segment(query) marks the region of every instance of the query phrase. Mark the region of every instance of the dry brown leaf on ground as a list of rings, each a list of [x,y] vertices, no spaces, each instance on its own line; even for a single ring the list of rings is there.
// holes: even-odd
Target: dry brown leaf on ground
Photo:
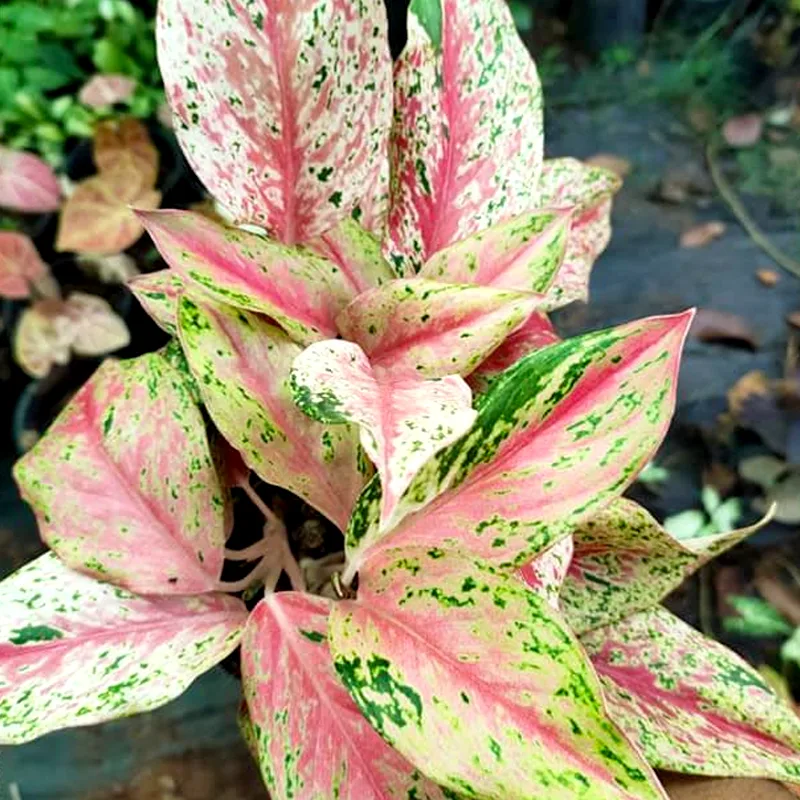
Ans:
[[[775,286],[780,281],[780,274],[774,270],[765,268],[761,268],[756,271],[756,276],[760,283],[766,287],[770,288]]]
[[[680,241],[680,246],[687,249],[698,248],[706,246],[716,239],[720,237],[725,233],[726,227],[725,223],[716,220],[697,225],[688,229],[681,234]]]
[[[619,178],[623,179],[629,175],[632,169],[632,164],[628,159],[609,153],[598,153],[584,160],[586,164],[607,170],[616,174]]]
[[[122,164],[128,165],[141,176],[140,183],[148,188],[153,188],[156,183],[159,166],[159,154],[152,142],[146,127],[138,120],[130,118],[119,120],[110,120],[99,123],[95,130],[93,140],[93,153],[98,172],[102,173],[116,169]]]
[[[689,336],[704,342],[730,344],[736,346],[742,346],[754,350],[758,348],[758,341],[755,333],[749,324],[741,317],[730,312],[701,308],[697,313],[690,329]]]
[[[763,132],[764,122],[761,114],[751,113],[729,118],[722,127],[722,134],[725,141],[730,147],[739,148],[751,147],[760,141]]]

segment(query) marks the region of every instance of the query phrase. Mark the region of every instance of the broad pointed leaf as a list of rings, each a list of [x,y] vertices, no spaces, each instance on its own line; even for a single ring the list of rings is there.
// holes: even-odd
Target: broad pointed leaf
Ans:
[[[169,269],[165,269],[152,273],[139,275],[128,282],[128,286],[143,307],[155,322],[168,333],[176,336],[177,330],[177,306],[179,298],[185,287],[185,283],[178,273]]]
[[[373,202],[383,203],[386,194],[388,133],[391,123],[391,63],[387,41],[385,11],[381,1],[345,2],[259,0],[249,4],[237,0],[209,3],[204,0],[167,0],[159,5],[158,40],[159,60],[180,141],[195,171],[215,198],[232,211],[238,221],[262,225],[287,244],[307,240],[335,226],[358,203],[369,218]]]
[[[485,392],[494,380],[525,356],[535,351],[556,343],[560,340],[549,320],[544,314],[538,312],[533,314],[519,327],[506,338],[501,345],[492,352],[466,380],[475,392]]]
[[[0,231],[0,296],[12,299],[24,299],[30,296],[32,284],[50,275],[50,270],[46,263],[42,261],[31,239],[25,234],[12,231]]]
[[[536,207],[545,209],[556,208],[573,209],[574,215],[562,266],[547,296],[546,309],[557,308],[575,300],[587,300],[589,277],[593,265],[608,243],[611,233],[610,213],[612,196],[621,187],[621,180],[610,171],[587,165],[570,158],[545,160],[538,187]]]
[[[146,183],[134,165],[123,163],[113,169],[91,177],[79,183],[64,205],[61,212],[55,249],[60,252],[67,251],[99,255],[118,253],[135,243],[145,230],[131,208],[150,209],[157,208],[161,200],[161,194]]]
[[[394,181],[389,225],[393,258],[419,266],[440,249],[532,208],[542,156],[542,101],[539,80],[529,54],[519,38],[505,0],[432,0],[412,5],[408,21],[408,41],[395,70],[395,122],[391,152]],[[441,41],[434,41],[424,18],[424,8],[435,4],[441,16]]]
[[[339,315],[337,322],[341,335],[361,345],[376,370],[389,372],[393,375],[413,375],[429,378],[437,378],[452,374],[468,374],[517,327],[530,315],[541,299],[533,294],[478,286],[449,284],[421,279],[402,279],[362,294]]]
[[[309,595],[289,592],[268,595],[254,610],[246,627],[242,648],[243,687],[250,719],[249,736],[267,788],[276,800],[298,796],[347,800],[444,800],[444,794],[392,748],[388,746],[372,728],[340,682],[334,670],[327,643],[327,629],[330,601]]]
[[[44,213],[59,209],[61,192],[57,177],[49,165],[33,154],[0,147],[0,207],[27,213]]]
[[[66,568],[53,553],[47,553],[19,570],[0,585],[0,744],[21,744],[56,729],[88,725],[157,708],[182,693],[201,674],[214,666],[237,646],[247,615],[244,605],[235,598],[217,594],[188,597],[140,597],[107,583],[102,583]]]
[[[386,740],[436,782],[467,797],[512,800],[538,800],[542,798],[665,798],[650,768],[604,713],[600,686],[578,642],[556,610],[515,576],[504,574],[472,556],[457,555],[435,548],[403,548],[382,551],[361,570],[358,600],[334,603],[329,622],[329,640],[337,673],[368,720]]]
[[[469,434],[430,460],[417,475],[398,505],[397,518],[409,515],[384,538],[383,545],[464,546],[492,563],[508,566],[521,565],[569,532],[572,527],[620,495],[651,457],[667,429],[674,403],[679,354],[692,314],[688,312],[676,316],[656,317],[571,339],[533,353],[508,370],[477,403],[478,417]],[[351,562],[347,577],[353,576],[365,551],[382,539],[377,525],[380,489],[371,484],[361,497],[346,538]]]
[[[546,599],[551,606],[557,609],[560,607],[560,595],[563,583],[571,564],[574,552],[574,543],[573,536],[568,534],[559,540],[553,545],[530,562],[522,567],[519,572],[520,576],[529,586]]]
[[[359,470],[357,432],[348,425],[327,426],[312,420],[295,405],[289,381],[292,363],[303,349],[278,328],[253,315],[224,306],[215,307],[183,296],[179,306],[179,333],[186,357],[199,385],[206,409],[225,438],[240,451],[247,465],[266,481],[297,494],[343,529],[365,479]]]
[[[575,555],[561,591],[564,611],[573,629],[580,633],[615,622],[629,615],[656,605],[694,572],[718,554],[740,542],[760,527],[756,525],[727,533],[697,539],[677,541],[644,509],[628,499],[619,498],[593,516],[585,520],[574,529]]]
[[[162,211],[157,213],[139,214],[164,259],[182,278],[201,287],[207,294],[231,306],[268,315],[276,321],[296,340],[305,343],[336,336],[335,316],[350,300],[353,294],[339,267],[308,250],[290,247],[256,234],[218,224],[202,215],[183,211]]]
[[[778,698],[755,670],[727,648],[706,638],[661,607],[637,613],[616,624],[584,634],[581,639],[601,679],[609,713],[628,734],[653,767],[679,772],[708,775],[758,777],[800,782],[800,717],[782,700]]]
[[[65,312],[72,325],[71,348],[77,355],[90,357],[103,355],[120,349],[130,344],[130,334],[125,322],[104,298],[80,292],[73,292],[64,303]]]
[[[223,563],[225,499],[210,454],[203,418],[181,373],[155,353],[123,362],[106,361],[66,407],[44,437],[16,464],[14,472],[23,497],[34,508],[43,540],[71,567],[138,592],[150,594],[186,594],[212,591],[217,585]]]
[[[451,283],[474,284],[498,288],[545,293],[555,278],[561,265],[570,230],[570,211],[544,210],[525,214],[506,220],[435,253],[420,270],[420,277]]]
[[[467,432],[475,419],[476,413],[471,406],[471,392],[462,378],[453,375],[433,380],[423,380],[416,377],[393,379],[390,373],[376,374],[363,351],[355,344],[339,340],[312,344],[294,362],[292,381],[295,397],[301,409],[311,417],[327,423],[353,422],[360,426],[362,446],[377,468],[382,487],[381,527],[389,528],[396,503],[418,471],[428,459]]]
[[[345,218],[334,228],[309,242],[309,246],[316,252],[335,264],[340,268],[343,280],[350,289],[350,296],[353,300],[357,295],[367,290],[387,283],[397,277],[382,253],[380,240],[351,218]]]
[[[74,327],[66,316],[63,302],[56,300],[39,301],[24,309],[14,332],[13,351],[15,361],[31,376],[40,379],[46,377],[54,365],[64,365],[69,362],[74,335]]]
[[[143,186],[151,189],[155,186],[159,169],[159,152],[152,142],[147,129],[142,122],[134,118],[108,119],[98,124],[93,135],[93,157],[99,173],[114,171],[122,166],[139,177]]]

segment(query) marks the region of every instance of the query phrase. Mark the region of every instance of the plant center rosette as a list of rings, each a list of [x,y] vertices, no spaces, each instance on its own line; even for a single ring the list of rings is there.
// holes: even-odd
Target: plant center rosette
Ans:
[[[610,204],[618,179],[571,159],[543,160],[540,81],[501,0],[413,0],[407,46],[392,69],[382,1],[161,0],[159,26],[160,63],[183,151],[232,224],[184,211],[141,211],[140,217],[170,269],[134,279],[132,291],[173,340],[162,352],[103,365],[14,472],[51,550],[0,585],[0,739],[17,744],[52,730],[144,711],[177,696],[199,674],[239,649],[244,690],[241,727],[273,798],[494,798],[664,798],[655,769],[800,781],[800,722],[744,661],[682,623],[659,604],[684,578],[750,530],[678,543],[623,493],[658,448],[673,412],[680,350],[692,314],[650,318],[560,342],[547,312],[586,295],[590,267],[608,242]],[[324,559],[300,560],[286,520],[307,506],[325,533]]]

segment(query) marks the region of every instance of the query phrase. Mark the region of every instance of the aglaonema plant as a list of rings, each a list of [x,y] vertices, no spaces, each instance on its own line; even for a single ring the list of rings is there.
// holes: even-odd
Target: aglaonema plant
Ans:
[[[159,27],[160,63],[183,149],[200,177],[236,225],[179,210],[140,213],[170,269],[132,282],[139,300],[175,339],[165,350],[126,362],[106,361],[14,472],[51,551],[14,574],[0,586],[0,739],[17,744],[58,728],[99,722],[153,708],[178,695],[198,675],[240,647],[243,732],[274,798],[665,798],[654,769],[800,781],[800,722],[743,660],[682,623],[659,604],[684,578],[750,530],[680,542],[622,494],[657,449],[673,414],[680,349],[692,314],[650,318],[560,342],[546,312],[586,294],[590,266],[607,242],[614,177],[570,159],[543,160],[540,83],[502,0],[413,0],[406,48],[392,70],[381,1],[161,0]],[[343,532],[345,554],[332,571],[335,590],[311,594],[307,571],[294,559],[280,514],[250,484],[250,472],[313,507]],[[243,551],[225,547],[234,523],[230,488],[242,488],[264,515],[264,527]],[[224,566],[235,559],[255,562],[242,580],[222,580]]]

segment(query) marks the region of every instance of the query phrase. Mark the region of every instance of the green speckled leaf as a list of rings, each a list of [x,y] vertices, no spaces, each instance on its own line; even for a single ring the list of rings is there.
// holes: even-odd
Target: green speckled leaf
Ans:
[[[357,600],[334,603],[329,622],[330,646],[337,672],[364,715],[386,741],[438,783],[467,797],[494,800],[570,800],[577,798],[666,798],[648,765],[604,713],[599,684],[579,644],[558,612],[514,575],[503,574],[479,559],[434,548],[404,548],[383,550],[362,567]]]
[[[365,478],[359,470],[357,430],[347,425],[324,425],[311,419],[295,405],[289,381],[292,363],[303,349],[277,327],[254,315],[225,306],[212,306],[183,296],[179,308],[179,332],[182,345],[209,414],[229,443],[239,450],[248,466],[267,482],[285,488],[301,497],[343,529]]]
[[[242,645],[242,667],[243,689],[248,706],[247,715],[240,718],[247,742],[253,751],[270,795],[277,800],[305,798],[317,800],[446,800],[443,792],[418,772],[400,753],[388,746],[370,726],[337,677],[328,648],[327,625],[330,600],[290,591],[268,595],[254,610],[248,622]]]
[[[469,434],[427,462],[398,503],[396,518],[406,517],[395,529],[381,536],[377,525],[380,488],[370,483],[360,499],[348,531],[347,544],[350,561],[347,577],[352,577],[367,550],[376,545],[464,546],[494,564],[520,566],[571,530],[573,526],[619,496],[651,457],[667,429],[674,404],[677,372],[682,343],[692,316],[689,312],[676,316],[652,318],[567,340],[530,354],[500,376],[476,404],[478,417]]]
[[[0,583],[0,744],[21,744],[57,729],[89,725],[154,709],[178,696],[199,676],[227,656],[238,644],[248,612],[238,599],[218,594],[183,597],[138,596],[67,569],[55,555],[48,552]]]
[[[14,474],[23,497],[34,509],[42,538],[70,567],[141,593],[187,594],[211,591],[217,586],[223,564],[225,497],[212,460],[203,419],[185,377],[158,353],[123,361],[106,361],[70,402],[40,441],[15,465]]]
[[[185,287],[185,283],[178,273],[169,269],[164,269],[156,272],[139,275],[128,282],[128,287],[154,321],[164,330],[172,335],[176,335],[176,315],[178,299]]]
[[[759,524],[731,532],[697,539],[677,541],[644,509],[628,499],[620,498],[598,513],[580,523],[573,533],[575,553],[561,591],[562,608],[574,631],[580,633],[615,622],[631,614],[656,605],[681,584],[683,580],[712,558],[740,542],[759,528]]]
[[[733,652],[697,632],[662,607],[639,612],[618,623],[584,634],[581,639],[601,680],[609,714],[622,727],[653,767],[698,775],[769,778],[800,783],[800,716],[777,696],[755,670]]]
[[[377,372],[387,372],[393,377],[412,376],[430,378],[468,374],[533,312],[541,298],[536,294],[473,285],[451,284],[422,279],[401,279],[361,294],[336,319],[341,336],[361,345]]]
[[[546,293],[559,271],[570,231],[571,215],[568,210],[544,210],[517,216],[471,236],[437,252],[425,263],[419,273],[420,277],[451,283],[474,284],[498,288]]]

